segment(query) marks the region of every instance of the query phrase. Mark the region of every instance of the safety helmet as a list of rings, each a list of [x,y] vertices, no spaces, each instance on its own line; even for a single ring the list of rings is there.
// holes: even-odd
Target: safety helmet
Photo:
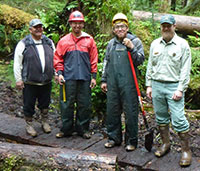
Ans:
[[[122,13],[118,13],[113,17],[112,21],[112,25],[114,25],[117,20],[123,20],[128,26],[128,21],[127,16]]]
[[[76,21],[74,22],[78,21],[76,22],[82,22],[80,21],[84,22],[84,17],[82,13],[76,10],[77,11],[75,11],[70,14],[68,22],[71,22]]]

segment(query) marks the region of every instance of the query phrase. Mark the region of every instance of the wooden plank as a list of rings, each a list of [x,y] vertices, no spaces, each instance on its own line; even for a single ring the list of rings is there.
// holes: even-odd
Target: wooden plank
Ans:
[[[47,146],[61,147],[65,148],[83,150],[87,148],[93,144],[101,140],[103,137],[102,135],[98,134],[93,135],[91,139],[83,139],[82,137],[78,136],[72,136],[68,137],[60,138],[59,139],[55,137],[56,133],[59,132],[59,128],[52,128],[52,132],[49,134],[45,134],[42,129],[40,123],[34,121],[34,127],[38,134],[38,136],[36,137],[32,137],[28,135],[27,134],[25,128],[25,123],[24,119],[15,117],[13,117],[9,115],[2,114],[1,116],[0,114],[0,121],[1,119],[0,126],[0,127],[5,129],[1,130],[0,131],[0,135],[2,135],[7,138],[9,138],[13,140],[17,140],[23,144],[23,140],[25,143],[36,144],[40,145],[39,144]],[[51,140],[51,141],[48,140],[52,139]]]
[[[181,155],[181,153],[177,153],[171,152],[166,155],[160,158],[155,158],[151,163],[147,163],[147,165],[143,168],[147,169],[158,170],[166,171],[170,170],[175,171],[199,171],[200,169],[200,160],[197,158],[193,157],[192,165],[188,167],[181,167],[179,166],[179,162]]]
[[[117,156],[118,163],[125,166],[128,165],[135,166],[139,166],[139,167],[153,170],[157,170],[157,168],[164,169],[160,166],[162,163],[167,163],[172,162],[172,164],[176,166],[168,166],[172,168],[171,170],[178,169],[179,165],[178,166],[179,157],[176,155],[181,155],[177,153],[170,153],[162,158],[159,159],[154,156],[153,151],[156,149],[149,153],[143,146],[143,141],[139,142],[138,148],[132,152],[126,152],[124,148],[124,144],[115,147],[110,149],[104,147],[105,142],[107,141],[102,134],[94,134],[91,139],[83,139],[82,137],[75,135],[68,137],[57,139],[59,138],[54,137],[59,130],[60,129],[52,127],[52,132],[49,134],[45,134],[42,129],[40,124],[36,122],[35,125],[36,129],[38,132],[38,136],[34,138],[26,134],[25,127],[25,123],[23,119],[10,116],[4,114],[0,114],[0,128],[4,128],[0,130],[0,136],[7,137],[14,140],[18,142],[30,144],[47,146],[66,149],[77,150],[82,151],[79,154],[81,161],[88,160],[86,153],[92,153],[91,159],[101,160],[102,159],[107,161],[109,159],[101,158],[101,155],[108,155]],[[200,158],[194,157],[191,168],[195,171],[196,168],[200,167]],[[197,148],[192,148],[193,154],[198,156],[195,152]],[[69,154],[63,153],[60,157],[65,157]],[[77,157],[78,153],[74,153],[74,157]],[[197,143],[200,140],[196,137]],[[68,152],[72,156],[73,152]],[[171,155],[176,157],[171,159]],[[41,148],[38,145],[37,148]]]

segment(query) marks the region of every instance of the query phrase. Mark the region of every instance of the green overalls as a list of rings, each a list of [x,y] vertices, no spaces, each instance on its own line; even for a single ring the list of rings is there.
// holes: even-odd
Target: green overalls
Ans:
[[[115,40],[112,49],[110,50],[106,73],[107,77],[107,89],[108,87],[107,96],[107,130],[109,139],[114,140],[116,144],[120,145],[122,141],[122,132],[121,115],[124,111],[125,117],[125,145],[133,145],[137,148],[138,136],[138,115],[139,111],[138,106],[138,98],[132,73],[128,57],[127,48],[116,39]]]

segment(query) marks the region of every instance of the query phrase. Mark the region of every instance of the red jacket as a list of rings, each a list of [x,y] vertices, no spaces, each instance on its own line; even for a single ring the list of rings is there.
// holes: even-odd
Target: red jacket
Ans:
[[[91,73],[93,78],[96,78],[97,69],[98,55],[96,44],[94,40],[91,36],[84,32],[83,31],[81,36],[77,38],[71,33],[70,33],[65,36],[58,42],[54,56],[54,67],[56,71],[56,72],[61,73],[64,75],[65,80],[90,80],[91,78]]]

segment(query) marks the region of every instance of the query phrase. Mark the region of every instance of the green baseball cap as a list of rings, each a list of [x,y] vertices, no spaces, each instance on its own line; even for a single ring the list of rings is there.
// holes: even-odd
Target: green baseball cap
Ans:
[[[165,14],[167,15],[164,15],[161,17],[160,24],[167,23],[172,25],[175,24],[175,20],[173,16],[169,14]]]

